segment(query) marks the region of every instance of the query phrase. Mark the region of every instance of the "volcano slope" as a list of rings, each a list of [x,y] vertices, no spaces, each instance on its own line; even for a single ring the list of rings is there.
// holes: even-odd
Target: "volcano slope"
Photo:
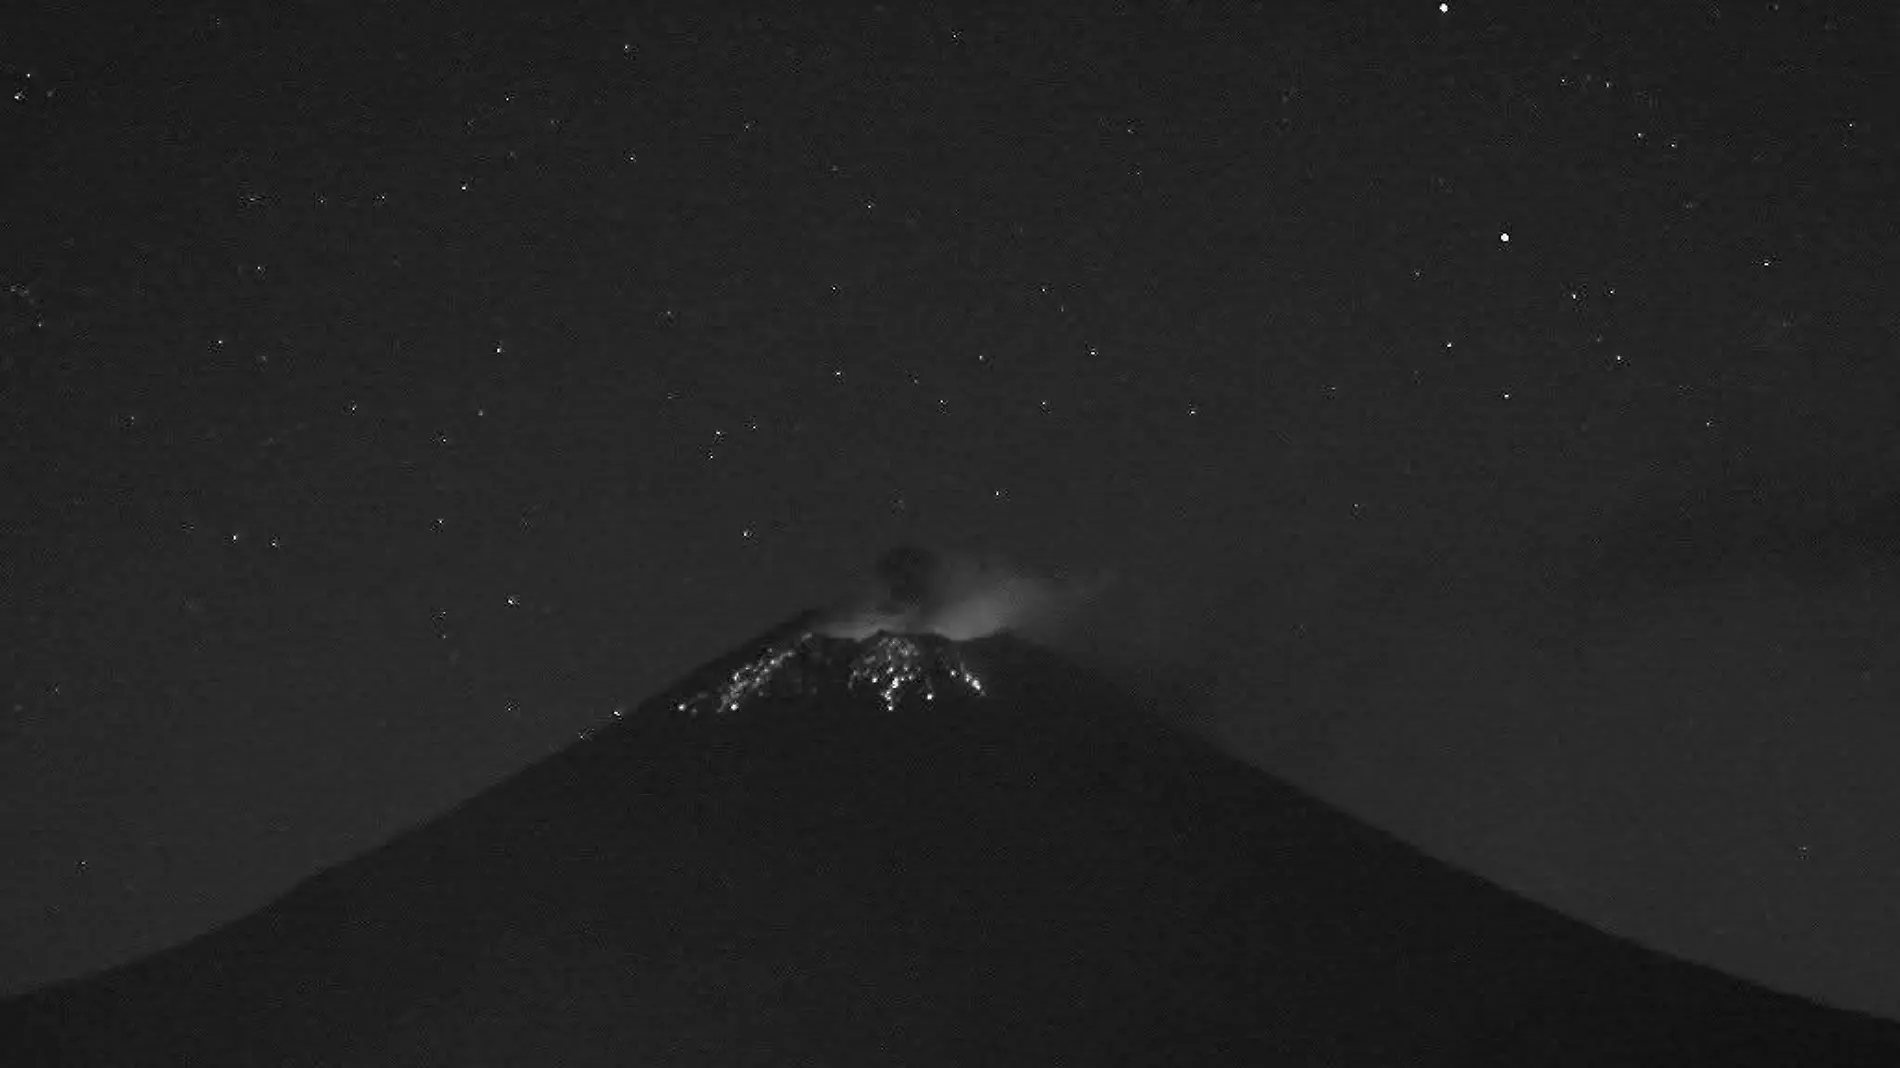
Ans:
[[[1900,1026],[1795,999],[1619,941],[1451,868],[1169,727],[1087,673],[1008,634],[961,643],[928,635],[853,640],[817,637],[795,619],[709,665],[633,713],[428,824],[307,881],[264,910],[160,955],[0,1005],[0,1060],[11,1065],[1619,1065],[1900,1065]]]

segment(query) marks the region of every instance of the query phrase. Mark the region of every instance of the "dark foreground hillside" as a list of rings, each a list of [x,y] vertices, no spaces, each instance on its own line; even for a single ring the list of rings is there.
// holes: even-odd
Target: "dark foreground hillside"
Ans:
[[[1006,637],[959,646],[984,688],[907,694],[893,709],[849,676],[856,643],[822,640],[779,685],[724,713],[689,702],[759,651],[748,647],[598,734],[391,844],[318,876],[258,914],[148,961],[0,1005],[0,1060],[9,1065],[1369,1065],[1900,1065],[1900,1026],[1806,1003],[1620,942],[1435,862],[1273,779],[1161,727],[1058,660]]]

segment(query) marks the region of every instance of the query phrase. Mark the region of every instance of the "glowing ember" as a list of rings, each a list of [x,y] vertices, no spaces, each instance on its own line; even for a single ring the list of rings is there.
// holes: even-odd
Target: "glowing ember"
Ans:
[[[834,638],[807,631],[784,643],[773,647],[733,671],[724,682],[681,703],[680,708],[694,715],[706,710],[720,715],[734,711],[755,697],[766,692],[808,692],[841,677],[849,692],[873,694],[889,712],[910,695],[934,702],[940,695],[960,690],[980,697],[985,693],[981,680],[967,665],[954,644],[937,637],[879,632],[861,641]]]

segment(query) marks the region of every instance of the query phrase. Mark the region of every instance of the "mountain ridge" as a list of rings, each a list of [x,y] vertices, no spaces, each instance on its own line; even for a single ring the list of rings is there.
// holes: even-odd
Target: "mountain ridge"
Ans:
[[[0,1047],[29,1050],[32,1064],[259,1063],[381,1065],[429,1063],[917,1063],[1291,1063],[1820,1064],[1900,1064],[1900,1027],[1764,989],[1601,933],[1415,851],[1395,838],[1177,731],[1091,673],[1007,634],[956,643],[930,634],[898,637],[968,663],[985,685],[889,703],[852,685],[851,661],[871,643],[824,638],[817,671],[723,709],[704,700],[755,664],[804,641],[812,613],[800,613],[701,667],[587,738],[378,848],[316,875],[255,914],[140,962],[0,1003]]]

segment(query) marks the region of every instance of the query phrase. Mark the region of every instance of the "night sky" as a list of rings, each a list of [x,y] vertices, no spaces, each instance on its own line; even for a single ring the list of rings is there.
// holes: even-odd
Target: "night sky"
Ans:
[[[1900,143],[1895,15],[1884,5],[1359,3],[670,6],[201,3],[83,14],[8,4],[0,40],[0,990],[108,964],[205,929],[542,757],[711,656],[833,593],[887,546],[907,539],[1002,554],[1045,573],[1115,577],[1093,653],[1253,759],[1454,860],[1600,925],[1794,991],[1898,1017],[1900,754]]]

